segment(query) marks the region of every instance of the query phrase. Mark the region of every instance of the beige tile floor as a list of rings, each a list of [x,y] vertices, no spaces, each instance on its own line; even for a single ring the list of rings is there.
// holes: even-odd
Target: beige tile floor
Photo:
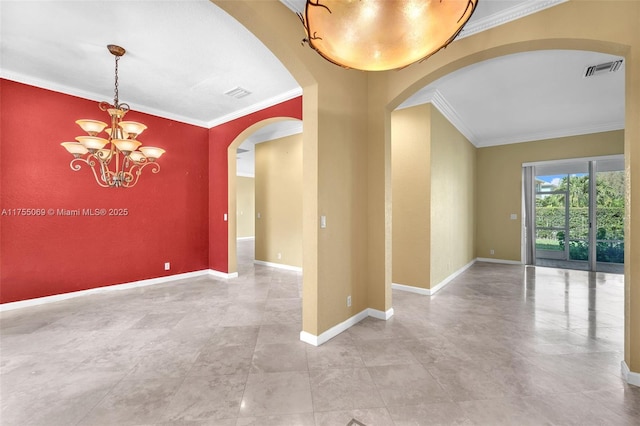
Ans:
[[[1,402],[0,425],[312,425],[343,426],[355,419],[365,425],[429,425],[433,424],[480,425],[640,425],[640,389],[625,384],[620,376],[623,342],[623,278],[619,275],[478,263],[432,298],[393,291],[395,316],[387,322],[368,318],[319,348],[299,342],[301,274],[251,264],[252,242],[240,243],[241,277],[229,281],[203,278],[85,297],[1,313]]]

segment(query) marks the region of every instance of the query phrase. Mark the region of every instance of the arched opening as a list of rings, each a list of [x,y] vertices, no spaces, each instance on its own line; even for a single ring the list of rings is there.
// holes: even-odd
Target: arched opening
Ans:
[[[228,163],[228,173],[229,249],[229,272],[234,273],[239,272],[238,259],[238,241],[237,234],[239,217],[245,215],[237,207],[238,190],[237,179],[238,160],[244,155],[253,159],[253,171],[246,162],[243,166],[246,175],[253,175],[255,184],[256,156],[261,159],[260,171],[259,175],[262,181],[271,181],[270,175],[276,174],[276,182],[267,182],[256,185],[254,195],[259,202],[253,216],[255,226],[253,244],[258,248],[252,261],[270,266],[296,270],[302,270],[302,191],[301,187],[302,169],[302,158],[301,121],[287,117],[274,117],[254,123],[237,136],[227,149]],[[260,155],[256,151],[256,144],[262,144],[264,153]],[[268,207],[273,213],[265,216],[264,207]],[[265,219],[269,219],[270,225],[264,228]],[[245,147],[240,155],[239,150],[241,145]],[[273,158],[279,154],[287,158]],[[272,164],[285,160],[285,164]],[[300,188],[296,189],[292,184],[299,184]],[[288,186],[287,181],[293,181]]]
[[[629,47],[618,43],[578,39],[550,39],[514,43],[486,50],[481,53],[475,53],[461,58],[433,70],[429,73],[418,78],[415,82],[403,86],[400,94],[392,99],[387,105],[388,112],[394,109],[422,87],[429,84],[450,73],[489,58],[497,58],[510,54],[550,49],[579,50],[606,54],[624,58],[626,65],[632,60],[629,54]],[[631,279],[632,266],[625,262],[625,314],[626,318],[624,335],[625,357],[623,364],[623,374],[631,384],[637,381],[637,377],[627,365],[633,358],[633,352],[635,332],[629,321],[634,316],[629,307],[637,296],[632,290],[635,286]],[[619,130],[616,138],[618,146],[624,146],[625,161],[627,171],[635,162],[629,148],[630,143],[637,135],[637,128],[629,112],[630,106],[637,102],[637,97],[629,99],[630,84],[633,80],[627,67],[625,79],[627,87],[624,91],[626,110],[624,121],[625,130]],[[493,223],[487,218],[480,215],[477,227],[485,226],[485,231],[490,233],[503,232],[505,228]],[[518,263],[520,262],[521,228],[515,227],[516,237],[513,241]],[[515,185],[519,191],[516,192],[514,212],[520,213],[520,185]],[[485,249],[483,240],[477,240],[476,245],[476,257],[483,257],[481,250]],[[631,181],[627,181],[626,198],[627,204],[634,192]],[[516,184],[520,183],[521,175],[520,169],[513,180]],[[629,258],[631,244],[625,244],[625,255]],[[629,223],[626,228],[627,239],[633,235],[629,232],[631,228]],[[505,222],[511,220],[510,215],[505,213]],[[494,228],[487,230],[487,223],[493,224]],[[626,217],[626,223],[630,220],[628,207]],[[505,194],[498,188],[495,193]],[[600,149],[607,144],[602,142]],[[504,166],[493,164],[499,168]]]
[[[521,214],[522,188],[519,184],[522,164],[530,162],[624,154],[624,69],[589,80],[583,77],[585,66],[619,60],[620,56],[588,51],[555,49],[525,51],[482,60],[458,69],[430,83],[405,100],[392,114],[392,170],[394,178],[393,211],[393,282],[396,286],[431,295],[477,258],[504,263],[520,263],[524,222]],[[572,244],[587,244],[588,228],[572,220]],[[616,224],[621,228],[623,207],[616,211],[620,219]],[[585,216],[583,209],[575,208],[573,213]],[[407,147],[399,147],[396,138],[401,138]],[[424,238],[416,238],[416,232],[425,233]],[[452,241],[443,247],[442,241]],[[550,62],[557,67],[546,67]]]

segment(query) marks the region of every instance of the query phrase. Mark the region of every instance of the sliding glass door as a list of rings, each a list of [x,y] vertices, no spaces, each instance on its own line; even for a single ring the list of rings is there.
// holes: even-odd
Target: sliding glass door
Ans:
[[[567,200],[567,191],[559,188],[558,181],[558,175],[539,175],[535,177],[536,184],[535,199],[535,248],[536,258],[566,260],[568,257],[567,247],[568,227],[569,222],[568,217],[569,212]]]
[[[532,172],[528,174],[526,185],[531,185],[531,191],[524,191],[534,198],[531,202],[525,203],[530,211],[525,213],[527,225],[534,229],[527,243],[533,245],[528,263],[537,265],[599,271],[622,272],[624,260],[624,183],[623,158],[619,156],[589,160],[541,163],[531,166]]]
[[[623,165],[618,161],[599,161],[596,165],[596,173],[595,237],[597,270],[620,272],[621,267],[624,263],[624,211],[625,189]]]

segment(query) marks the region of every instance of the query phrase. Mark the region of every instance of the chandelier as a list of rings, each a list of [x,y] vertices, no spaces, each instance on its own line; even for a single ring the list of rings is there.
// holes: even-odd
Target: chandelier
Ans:
[[[328,61],[343,67],[367,71],[379,71],[403,68],[415,62],[424,60],[446,46],[454,40],[475,10],[478,0],[307,0],[304,15],[298,14],[306,30],[306,38],[302,40]]]
[[[113,104],[104,101],[99,104],[100,110],[108,112],[110,118],[109,123],[90,119],[82,119],[75,121],[88,135],[75,137],[77,142],[62,142],[61,145],[74,157],[70,163],[71,170],[79,171],[84,163],[91,169],[99,186],[104,187],[132,187],[136,185],[143,169],[148,166],[153,173],[159,173],[160,165],[155,161],[166,151],[160,148],[141,145],[137,138],[147,127],[143,124],[131,121],[123,121],[124,116],[130,109],[128,104],[119,102],[118,91],[118,61],[126,52],[124,48],[114,45],[107,45],[108,50],[115,56],[115,87]],[[98,136],[104,131],[105,137]]]

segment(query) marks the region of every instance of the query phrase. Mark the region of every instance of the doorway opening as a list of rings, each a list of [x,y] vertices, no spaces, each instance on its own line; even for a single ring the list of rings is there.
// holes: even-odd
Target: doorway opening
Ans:
[[[301,271],[302,219],[302,120],[279,117],[264,120],[251,127],[231,145],[228,151],[230,189],[230,207],[230,233],[234,233],[234,238],[230,240],[230,258],[233,250],[233,261],[239,276],[254,274],[254,264],[292,270]]]
[[[624,273],[624,159],[623,155],[547,162],[525,165],[525,198],[525,229],[529,230],[526,237],[527,264],[572,269],[619,273]]]

